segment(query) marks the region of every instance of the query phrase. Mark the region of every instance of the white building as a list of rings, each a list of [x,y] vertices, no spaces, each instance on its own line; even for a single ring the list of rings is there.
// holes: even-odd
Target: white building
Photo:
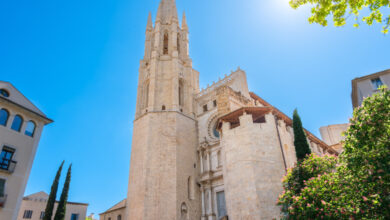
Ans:
[[[44,126],[53,121],[49,119],[21,93],[12,85],[8,82],[0,81],[0,171],[0,220],[16,220],[18,212],[36,153],[41,134]]]
[[[43,219],[44,213],[49,195],[43,191],[33,194],[29,195],[23,198],[20,210],[18,216],[17,220],[27,220],[25,219],[34,220],[39,220]],[[89,205],[85,203],[67,202],[65,216],[64,220],[85,220],[88,206]],[[53,211],[53,219],[55,213],[58,206],[58,201],[56,201]]]
[[[361,105],[363,101],[364,98],[368,97],[377,92],[378,92],[378,88],[383,85],[390,87],[390,69],[387,70],[372,74],[357,78],[355,78],[352,82],[352,99],[353,107],[355,108]]]

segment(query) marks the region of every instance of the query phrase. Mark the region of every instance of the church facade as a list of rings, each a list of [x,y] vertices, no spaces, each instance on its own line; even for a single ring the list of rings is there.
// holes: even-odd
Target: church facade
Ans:
[[[140,63],[136,112],[134,123],[128,192],[126,203],[126,220],[189,220],[250,219],[277,219],[280,215],[280,208],[276,204],[277,199],[282,190],[281,180],[287,169],[293,166],[296,161],[293,138],[292,120],[276,108],[255,94],[249,91],[245,72],[239,68],[203,90],[199,90],[199,72],[192,67],[192,62],[189,53],[188,27],[184,13],[180,26],[175,0],[161,0],[155,21],[149,16],[146,31],[145,54]],[[313,152],[320,154],[337,154],[337,152],[306,130],[307,137]]]

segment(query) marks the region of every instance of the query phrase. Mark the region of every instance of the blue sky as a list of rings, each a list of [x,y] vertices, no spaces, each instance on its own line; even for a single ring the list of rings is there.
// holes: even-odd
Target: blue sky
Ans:
[[[30,1],[0,1],[0,79],[11,82],[51,118],[56,122],[45,128],[26,190],[26,195],[43,190],[48,192],[56,170],[62,160],[73,163],[70,201],[91,203],[88,212],[99,213],[126,197],[132,134],[132,122],[135,113],[136,91],[139,60],[143,57],[144,35],[148,12],[152,12],[155,18],[159,0],[88,0],[80,1],[72,0],[62,1],[42,0]],[[319,136],[318,128],[324,125],[347,122],[352,112],[351,95],[351,79],[390,68],[389,58],[390,38],[380,33],[380,24],[370,27],[363,25],[358,29],[352,28],[353,17],[346,27],[338,28],[331,26],[325,28],[315,24],[310,24],[306,21],[310,11],[307,7],[296,10],[289,8],[287,0],[212,0],[177,0],[179,14],[186,11],[190,33],[190,52],[194,68],[200,71],[200,83],[203,87],[239,66],[246,71],[250,89],[289,115],[297,106],[306,128]]]

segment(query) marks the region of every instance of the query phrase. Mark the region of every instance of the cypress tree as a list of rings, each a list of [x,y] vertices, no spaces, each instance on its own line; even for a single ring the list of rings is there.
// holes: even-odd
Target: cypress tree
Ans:
[[[295,149],[296,153],[297,161],[300,161],[304,159],[307,155],[311,154],[311,151],[304,131],[300,117],[298,114],[297,109],[295,109],[293,115],[293,120],[294,140]]]
[[[55,215],[54,220],[64,220],[66,211],[66,206],[68,197],[69,187],[71,179],[71,170],[72,164],[71,164],[68,169],[66,178],[61,195],[57,210],[56,211]]]
[[[59,179],[61,174],[64,161],[63,161],[60,166],[55,177],[51,187],[51,189],[46,206],[44,215],[43,220],[50,220],[52,219],[54,204],[55,204],[58,187]]]

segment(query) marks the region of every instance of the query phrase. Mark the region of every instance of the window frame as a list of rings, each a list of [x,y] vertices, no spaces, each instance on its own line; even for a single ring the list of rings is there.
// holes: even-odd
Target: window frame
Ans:
[[[24,212],[23,217],[23,219],[31,219],[33,214],[33,210],[27,210],[27,208]]]
[[[1,89],[0,90],[0,95],[6,98],[8,98],[10,95],[9,91],[3,88]]]
[[[208,110],[208,105],[206,104],[202,106],[203,112],[207,112]]]
[[[6,170],[8,171],[10,167],[14,157],[16,149],[15,151],[15,149],[8,146],[4,145],[1,150],[0,153],[0,169],[2,170]],[[11,155],[10,158],[2,157],[1,158],[3,151],[9,153]],[[5,159],[8,163],[9,164],[5,163],[4,162]],[[8,167],[3,167],[3,165],[5,165]]]
[[[379,88],[380,87],[384,85],[384,84],[381,78],[379,77],[374,78],[370,79],[371,84],[374,90],[377,91]],[[378,87],[378,81],[380,85]]]
[[[45,214],[45,211],[41,211],[40,215],[40,219],[43,219]]]
[[[24,120],[24,119],[21,115],[17,114],[14,116],[14,118],[11,125],[11,130],[13,130],[17,132],[21,132],[23,126]],[[18,128],[19,129],[14,128],[14,124],[17,117],[19,117],[21,121],[20,120],[20,124]]]
[[[223,217],[227,215],[228,215],[226,203],[226,197],[225,190],[223,189],[221,190],[219,190],[215,192],[215,197],[217,205],[216,210],[217,208],[218,219]],[[225,212],[226,212],[224,216],[221,215],[220,211],[219,207],[220,208],[219,200],[218,199],[218,195],[219,193],[223,193],[224,197],[224,206]]]
[[[34,138],[32,137],[34,137],[37,126],[37,125],[33,120],[29,120],[26,125],[24,134],[27,136]],[[31,135],[27,133],[27,130],[29,126],[29,124],[32,124],[33,125],[33,129],[31,133]]]
[[[9,120],[10,116],[10,112],[6,109],[5,108],[1,108],[0,110],[0,114],[1,112],[5,112],[7,114],[6,117],[4,124],[0,123],[1,126],[7,127]]]
[[[0,197],[2,197],[6,196],[6,189],[7,179],[3,177],[0,176],[0,181],[4,181],[3,190],[3,192],[1,192],[1,187],[0,190]]]
[[[71,216],[70,220],[79,220],[79,218],[80,214],[78,213],[72,213]],[[75,219],[72,217],[76,216],[76,218]]]

